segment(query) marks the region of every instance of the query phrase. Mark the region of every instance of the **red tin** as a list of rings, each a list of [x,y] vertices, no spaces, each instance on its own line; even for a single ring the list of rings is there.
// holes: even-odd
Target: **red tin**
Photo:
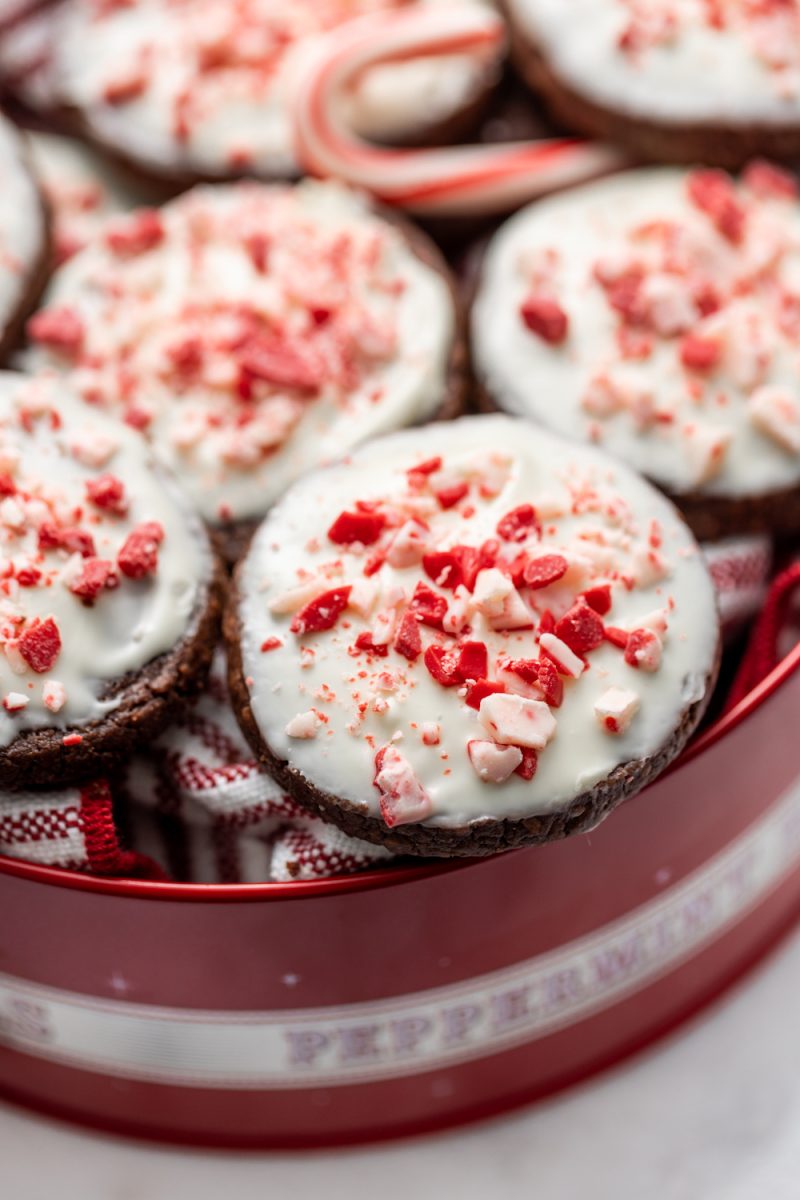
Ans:
[[[100,880],[2,859],[0,866],[0,1093],[34,1107],[91,1125],[154,1138],[220,1146],[289,1147],[354,1142],[420,1132],[496,1112],[555,1090],[638,1048],[706,1003],[765,951],[800,912],[800,754],[792,735],[800,705],[800,645],[737,708],[702,736],[673,769],[589,835],[481,861],[380,870],[344,879],[310,883],[212,886]]]

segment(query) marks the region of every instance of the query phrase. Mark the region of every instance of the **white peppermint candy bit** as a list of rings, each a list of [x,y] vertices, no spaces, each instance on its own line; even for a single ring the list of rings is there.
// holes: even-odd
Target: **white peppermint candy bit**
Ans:
[[[316,737],[320,722],[316,713],[312,709],[298,714],[289,721],[285,729],[286,734],[292,738],[308,740]]]
[[[400,528],[389,546],[386,556],[387,561],[392,567],[401,568],[413,566],[421,560],[427,548],[428,536],[424,527],[415,521],[407,521]]]
[[[611,687],[599,697],[594,706],[594,711],[601,728],[606,732],[617,735],[625,732],[639,709],[640,703],[638,695],[634,692],[629,690]]]
[[[506,602],[512,593],[516,590],[511,580],[503,572],[496,568],[487,568],[478,572],[473,591],[473,604],[476,610],[480,612],[488,618],[497,617],[502,615]]]
[[[29,698],[23,694],[11,691],[3,698],[3,706],[6,711],[10,713],[18,712],[24,709],[29,703]]]
[[[47,679],[44,683],[42,694],[43,702],[46,708],[50,711],[55,713],[61,710],[66,702],[66,690],[64,686],[60,681]]]
[[[555,635],[551,633],[546,633],[540,636],[540,646],[555,663],[557,668],[561,674],[578,679],[585,669],[585,664],[581,658],[572,651],[570,647]]]
[[[378,751],[375,758],[376,773],[374,783],[381,795],[380,802],[381,814],[386,825],[390,828],[399,825],[423,820],[433,812],[432,801],[416,776],[411,765],[395,746],[390,744]]]
[[[276,614],[293,614],[326,589],[326,582],[317,576],[286,590],[272,599],[269,604],[269,612]]]
[[[483,782],[498,784],[502,783],[510,777],[523,760],[522,752],[515,746],[502,746],[488,740],[473,740],[468,743],[469,758],[478,776]]]
[[[363,617],[368,617],[372,611],[376,602],[378,594],[378,586],[372,579],[357,578],[352,585],[348,601],[348,607]]]
[[[748,403],[748,415],[753,425],[784,449],[793,454],[800,454],[800,403],[797,396],[788,389],[776,386],[765,386],[755,390]]]
[[[715,425],[696,422],[685,429],[687,462],[691,465],[694,485],[700,486],[716,476],[721,470],[728,449],[733,439],[733,430]]]
[[[547,704],[517,695],[497,693],[485,697],[480,704],[479,719],[495,741],[502,744],[528,747],[539,751],[545,747],[556,731],[556,722]]]

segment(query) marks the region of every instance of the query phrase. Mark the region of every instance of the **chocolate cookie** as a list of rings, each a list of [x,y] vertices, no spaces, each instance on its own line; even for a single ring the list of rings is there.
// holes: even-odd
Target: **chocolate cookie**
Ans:
[[[489,243],[480,271],[472,314],[473,359],[484,405],[531,418],[571,438],[598,443],[645,474],[677,501],[699,538],[760,530],[788,534],[800,532],[800,371],[796,348],[800,330],[800,210],[794,178],[774,167],[757,162],[737,182],[717,169],[640,168],[529,206],[510,219]]]
[[[0,603],[0,788],[55,785],[95,777],[119,766],[123,755],[158,732],[203,681],[213,651],[221,597],[220,571],[201,523],[190,513],[169,479],[156,471],[140,437],[70,395],[59,376],[32,377],[3,373],[0,377],[0,529],[2,572]]]
[[[56,273],[44,307],[28,325],[39,352],[32,357],[70,373],[83,397],[115,410],[151,437],[206,520],[221,533],[228,557],[234,557],[244,535],[296,477],[374,434],[457,412],[464,399],[466,356],[458,306],[448,270],[432,244],[414,228],[376,215],[362,197],[337,185],[308,182],[295,186],[246,183],[199,188],[159,210],[144,210],[112,221],[92,244]]]
[[[712,585],[697,545],[672,505],[632,471],[594,449],[578,447],[524,422],[497,416],[470,418],[382,438],[296,484],[260,527],[239,567],[226,621],[231,691],[242,728],[265,767],[296,799],[346,831],[404,853],[446,856],[484,854],[588,829],[657,774],[682,748],[705,708],[717,670],[719,628]]]
[[[63,11],[55,57],[56,84],[64,107],[74,112],[88,136],[144,173],[180,186],[247,175],[273,180],[295,177],[299,170],[292,143],[290,109],[293,81],[302,74],[310,51],[322,35],[362,14],[409,5],[407,0],[242,0],[227,5],[216,0],[137,0],[133,3],[100,5],[93,0],[73,0]],[[427,142],[454,137],[474,121],[495,80],[490,71],[467,54],[455,54],[389,64],[366,72],[344,98],[354,127],[367,136],[390,142]],[[454,3],[482,4],[485,0],[412,0],[424,6]]]
[[[706,3],[701,0],[502,0],[512,29],[512,55],[521,74],[544,99],[554,117],[569,128],[627,146],[639,156],[661,161],[709,164],[737,168],[757,154],[792,160],[800,154],[800,4],[795,0],[761,3],[739,0]]]
[[[50,270],[50,246],[48,218],[36,181],[31,171],[24,144],[12,125],[0,115],[0,175],[2,182],[0,189],[0,363],[4,362],[17,343],[26,318],[39,299]]]

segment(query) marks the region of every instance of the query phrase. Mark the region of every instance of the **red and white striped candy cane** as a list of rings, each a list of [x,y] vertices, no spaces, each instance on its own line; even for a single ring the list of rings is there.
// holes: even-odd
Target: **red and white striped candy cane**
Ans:
[[[305,169],[315,175],[335,177],[367,190],[383,202],[420,214],[446,216],[481,215],[506,212],[539,195],[586,180],[624,165],[622,152],[610,146],[568,137],[493,145],[474,145],[424,149],[386,149],[369,144],[346,126],[340,101],[343,90],[364,71],[377,65],[436,55],[467,54],[490,63],[503,57],[506,43],[505,25],[496,14],[473,7],[433,8],[420,7],[374,14],[343,25],[324,37],[305,65],[302,79],[297,80],[293,106],[296,152]]]

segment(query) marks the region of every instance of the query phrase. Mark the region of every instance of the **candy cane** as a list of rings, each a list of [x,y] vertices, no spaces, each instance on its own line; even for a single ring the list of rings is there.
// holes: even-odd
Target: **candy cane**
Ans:
[[[312,174],[339,178],[364,188],[384,202],[419,214],[466,215],[507,211],[539,195],[602,174],[624,165],[622,153],[613,147],[572,138],[545,139],[499,145],[476,145],[414,150],[378,148],[348,130],[342,116],[341,93],[362,72],[377,65],[434,55],[466,54],[485,61],[488,68],[502,58],[506,42],[504,23],[491,11],[471,7],[427,8],[419,6],[401,11],[374,14],[343,25],[324,37],[308,60],[294,92],[293,114],[296,151],[303,166]]]

